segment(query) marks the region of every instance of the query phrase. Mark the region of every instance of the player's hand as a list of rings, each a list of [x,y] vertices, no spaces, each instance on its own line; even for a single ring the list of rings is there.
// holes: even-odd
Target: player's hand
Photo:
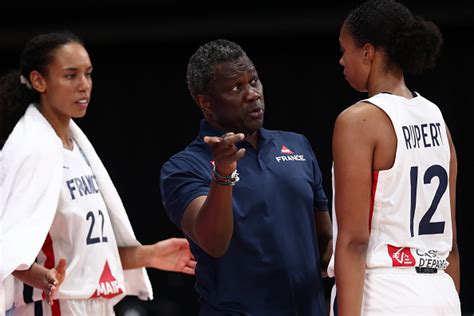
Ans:
[[[152,258],[150,266],[161,270],[179,272],[194,275],[197,262],[196,261],[190,250],[188,241],[184,238],[170,238],[158,242],[152,245],[152,252],[151,256]]]
[[[59,290],[59,286],[61,285],[64,280],[66,272],[66,258],[61,258],[55,268],[50,269],[45,276],[45,284],[43,292],[44,297],[47,301],[49,305],[53,305],[54,298]]]

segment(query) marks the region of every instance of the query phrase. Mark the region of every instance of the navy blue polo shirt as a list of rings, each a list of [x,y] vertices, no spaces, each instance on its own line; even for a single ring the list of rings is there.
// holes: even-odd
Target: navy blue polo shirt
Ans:
[[[285,315],[326,315],[324,292],[321,275],[320,261],[314,216],[315,211],[327,211],[327,199],[323,190],[321,173],[316,158],[309,142],[303,135],[284,131],[273,131],[262,128],[259,131],[257,151],[246,141],[239,143],[237,147],[246,147],[246,154],[237,163],[240,180],[233,188],[234,231],[228,250],[220,259],[211,257],[189,238],[191,249],[198,263],[196,270],[196,289],[201,299],[201,315]],[[170,219],[179,227],[183,213],[191,201],[200,196],[207,195],[211,184],[212,156],[209,147],[203,140],[204,136],[221,136],[223,132],[212,129],[204,119],[200,126],[199,136],[182,151],[171,157],[161,168],[160,185],[163,204]]]

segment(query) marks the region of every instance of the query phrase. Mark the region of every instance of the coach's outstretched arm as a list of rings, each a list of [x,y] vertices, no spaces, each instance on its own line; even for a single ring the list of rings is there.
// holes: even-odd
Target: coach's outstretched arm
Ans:
[[[232,238],[233,228],[232,190],[233,185],[223,185],[219,180],[214,177],[207,196],[200,196],[193,200],[186,209],[181,222],[181,226],[184,232],[205,251],[210,255],[214,257],[219,257],[223,255],[227,249]],[[214,159],[215,172],[224,177],[230,177],[237,168],[237,160],[243,157],[245,153],[245,148],[238,149],[235,144],[243,140],[245,135],[241,133],[235,134],[230,132],[225,134],[221,137],[205,137],[204,141],[208,144],[212,151]]]

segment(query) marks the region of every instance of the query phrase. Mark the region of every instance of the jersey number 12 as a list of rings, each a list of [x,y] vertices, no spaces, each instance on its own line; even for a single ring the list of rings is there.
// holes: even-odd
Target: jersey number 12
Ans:
[[[441,165],[433,165],[428,168],[424,174],[423,180],[423,184],[430,184],[433,178],[436,177],[440,180],[436,191],[430,206],[420,221],[418,229],[418,235],[442,234],[444,232],[445,222],[431,222],[431,220],[438,207],[439,203],[447,188],[448,184],[448,176],[446,171]],[[412,166],[410,172],[411,201],[410,210],[410,229],[411,237],[414,237],[414,220],[416,207],[418,180],[418,166]]]

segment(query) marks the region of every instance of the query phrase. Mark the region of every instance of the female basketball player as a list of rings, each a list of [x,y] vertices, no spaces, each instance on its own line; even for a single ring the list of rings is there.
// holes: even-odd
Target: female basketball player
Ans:
[[[344,76],[351,86],[358,91],[368,93],[368,99],[357,102],[342,112],[336,120],[333,135],[334,209],[335,252],[330,264],[329,275],[335,275],[335,287],[332,297],[337,293],[331,312],[340,315],[456,315],[461,313],[458,293],[460,284],[458,251],[456,239],[455,202],[457,164],[454,145],[439,108],[420,94],[408,88],[405,83],[404,74],[418,74],[433,67],[442,43],[442,36],[436,25],[412,14],[404,5],[391,0],[376,0],[363,3],[349,14],[342,26],[339,39],[342,52],[340,63],[344,69]]]
[[[15,315],[32,315],[39,311],[46,315],[113,315],[113,305],[125,295],[136,295],[143,299],[152,299],[152,289],[144,266],[192,274],[196,263],[191,255],[187,240],[179,238],[171,238],[152,245],[141,245],[136,239],[123,205],[108,174],[87,138],[73,120],[84,116],[89,105],[92,87],[92,64],[84,45],[73,33],[50,33],[36,36],[26,44],[21,56],[20,70],[2,78],[0,93],[0,140],[3,145],[0,166],[0,182],[2,186],[0,205],[2,215],[0,279],[16,270],[26,270],[34,261],[48,269],[54,268],[62,256],[67,260],[66,277],[55,297],[56,301],[52,306],[43,300],[43,289],[34,289],[17,281],[15,287]]]

